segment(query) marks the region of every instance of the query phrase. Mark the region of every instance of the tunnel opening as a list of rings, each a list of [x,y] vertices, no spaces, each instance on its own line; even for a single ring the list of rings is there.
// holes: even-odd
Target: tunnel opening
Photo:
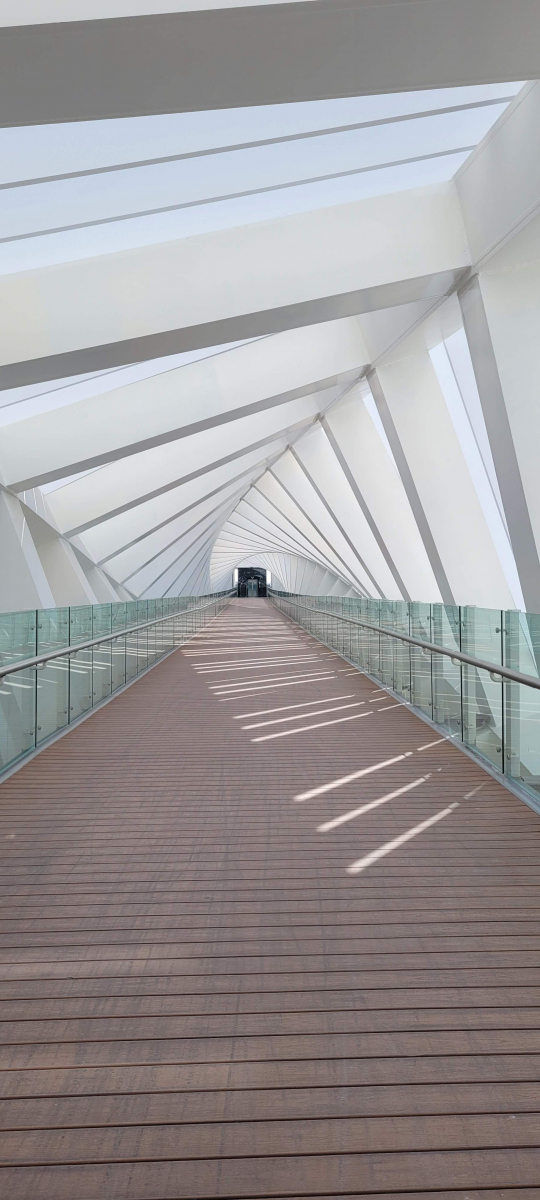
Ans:
[[[237,593],[238,597],[247,597],[254,598],[267,596],[267,573],[265,569],[250,566],[246,567],[238,568],[238,572]]]

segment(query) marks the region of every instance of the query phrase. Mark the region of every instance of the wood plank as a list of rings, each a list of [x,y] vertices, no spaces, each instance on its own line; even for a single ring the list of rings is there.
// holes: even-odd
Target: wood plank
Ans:
[[[329,933],[308,938],[294,937],[220,939],[214,941],[178,940],[178,930],[141,932],[109,931],[95,933],[18,935],[0,938],[0,954],[5,963],[10,961],[9,951],[16,951],[17,961],[36,961],[31,952],[45,950],[52,952],[47,958],[74,958],[76,951],[84,952],[98,946],[96,954],[100,956],[114,947],[114,956],[133,956],[133,946],[165,947],[175,952],[175,956],[189,958],[239,956],[310,956],[314,954],[349,955],[373,954],[382,955],[413,953],[467,953],[503,951],[534,951],[540,954],[540,933],[531,933],[522,929],[504,934],[491,933],[489,928],[482,934],[463,934],[456,931],[451,934],[431,936],[421,931],[415,936],[408,933],[391,937],[380,935],[366,937],[361,933],[344,938]]]
[[[64,1130],[31,1130],[0,1133],[0,1165],[15,1166],[31,1161],[38,1164],[140,1161],[211,1159],[245,1159],[248,1146],[250,1157],[321,1155],[345,1155],[362,1151],[363,1155],[393,1152],[501,1148],[537,1146],[539,1113],[498,1114],[437,1115],[319,1119],[292,1119],[285,1109],[283,1120],[219,1121],[204,1124],[192,1123],[101,1127],[97,1129],[72,1129],[67,1137]]]
[[[492,1054],[445,1056],[441,1054],[419,1058],[284,1060],[236,1063],[140,1064],[93,1067],[14,1069],[5,1072],[1,1082],[5,1098],[36,1096],[102,1095],[147,1092],[236,1090],[267,1088],[306,1088],[430,1083],[477,1082],[536,1082],[540,1080],[540,1056],[531,1054],[498,1054],[495,1046]]]
[[[291,1022],[306,1019],[331,1020],[334,1013],[337,1020],[362,1019],[362,1013],[390,1014],[395,1010],[405,1013],[410,1010],[431,1012],[435,1021],[438,1008],[454,1014],[459,1021],[459,1012],[482,1010],[494,1020],[501,1019],[497,1014],[503,1008],[505,1019],[515,1010],[521,1011],[540,1008],[540,987],[520,987],[387,988],[376,990],[354,990],[231,994],[217,993],[203,997],[165,993],[103,995],[50,997],[45,994],[33,999],[5,999],[0,1002],[0,1019],[6,1022],[13,1020],[83,1020],[91,1018],[174,1017],[209,1020],[215,1016],[251,1022],[244,1031],[254,1031],[253,1021],[258,1021],[264,1013],[264,1031],[270,1031],[270,1022],[276,1018],[287,1031]]]
[[[209,917],[206,923],[199,923],[192,917],[164,912],[149,916],[115,914],[25,918],[0,918],[1,936],[18,934],[73,933],[84,932],[85,936],[98,933],[119,934],[124,930],[134,937],[164,931],[182,931],[184,943],[207,942],[220,933],[220,937],[237,942],[256,933],[258,938],[273,941],[286,935],[307,939],[338,935],[342,938],[422,935],[426,925],[431,936],[454,936],[459,925],[462,936],[511,935],[523,933],[540,935],[540,910],[519,911],[513,918],[511,914],[488,916],[489,912],[468,917],[466,911],[446,914],[444,920],[435,921],[432,916],[419,914],[415,920],[391,920],[382,913],[346,912],[334,919],[329,915],[307,915],[297,922],[269,914],[241,914],[235,922],[233,917]]]
[[[30,1069],[39,1063],[41,1067],[104,1066],[137,1063],[258,1063],[278,1061],[351,1058],[368,1059],[396,1055],[403,1057],[431,1056],[434,1052],[434,1040],[431,1032],[396,1032],[388,1033],[373,1033],[298,1035],[267,1037],[232,1037],[151,1039],[123,1040],[107,1042],[89,1041],[26,1044],[0,1047],[0,1070]],[[540,1055],[540,1029],[438,1030],[436,1040],[438,1054],[450,1055],[489,1054],[495,1046],[499,1055],[528,1053]]]
[[[513,1113],[517,1112],[536,1113],[540,1111],[540,1081],[528,1083],[478,1083],[359,1086],[344,1086],[307,1088],[250,1090],[172,1091],[166,1092],[11,1099],[0,1101],[0,1128],[8,1130],[121,1126],[233,1121],[263,1121],[282,1119],[285,1112],[289,1121],[305,1118],[323,1118],[438,1114]]]
[[[98,1200],[110,1194],[117,1200],[135,1196],[137,1200],[191,1200],[195,1196],[205,1200],[213,1198],[299,1196],[343,1195],[343,1189],[357,1195],[392,1191],[421,1193],[437,1188],[442,1180],[451,1179],[455,1192],[473,1189],[498,1189],[499,1198],[506,1188],[532,1188],[537,1200],[537,1181],[540,1176],[540,1149],[505,1147],[501,1149],[416,1153],[353,1154],[297,1156],[208,1160],[46,1167],[8,1167],[0,1169],[0,1186],[7,1195],[16,1195],[18,1200],[64,1200]]]
[[[220,983],[238,972],[246,988],[256,980],[271,979],[289,972],[298,976],[324,974],[329,979],[355,973],[362,975],[369,970],[391,973],[417,969],[452,971],[474,966],[478,969],[510,968],[513,972],[524,970],[540,970],[540,950],[435,952],[379,954],[331,954],[265,955],[261,954],[189,958],[181,953],[180,948],[153,946],[137,947],[139,953],[125,952],[122,947],[85,948],[71,956],[65,950],[59,958],[58,953],[37,951],[10,951],[10,961],[1,962],[2,975],[7,980],[47,979],[86,976],[103,977],[130,975],[134,967],[142,975],[175,974],[183,979],[185,990],[191,990],[194,980],[212,977]]]
[[[444,1009],[368,1010],[341,1012],[254,1014],[224,1014],[193,1016],[88,1017],[78,1020],[38,1019],[2,1022],[2,1042],[4,1046],[42,1043],[163,1040],[180,1038],[184,1040],[216,1039],[216,1046],[222,1048],[227,1038],[256,1039],[271,1037],[292,1038],[315,1035],[321,1038],[336,1035],[352,1036],[384,1032],[450,1031],[527,1030],[536,1032],[540,1027],[540,1007],[477,1009]],[[54,1011],[55,1003],[50,1004],[50,1013]]]
[[[508,968],[397,971],[391,972],[302,972],[250,977],[248,987],[243,976],[194,976],[189,978],[189,988],[184,987],[184,976],[176,974],[170,961],[157,970],[145,974],[139,963],[130,976],[117,974],[100,977],[77,972],[72,965],[70,974],[60,978],[44,972],[31,979],[0,980],[0,998],[24,998],[68,996],[187,995],[202,997],[224,995],[239,997],[283,992],[287,994],[371,988],[384,992],[387,988],[432,988],[509,987],[516,983],[516,971]],[[540,986],[540,969],[522,968],[519,972],[520,983],[527,986]]]

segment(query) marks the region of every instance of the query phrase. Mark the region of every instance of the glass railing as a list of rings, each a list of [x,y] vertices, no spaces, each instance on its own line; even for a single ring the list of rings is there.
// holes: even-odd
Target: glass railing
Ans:
[[[219,613],[232,594],[228,591],[205,596],[187,597],[0,614],[0,775],[22,759],[153,666]]]
[[[304,596],[270,590],[269,598],[285,613],[342,656],[410,704],[419,713],[526,794],[540,802],[540,615],[515,611],[366,599]]]

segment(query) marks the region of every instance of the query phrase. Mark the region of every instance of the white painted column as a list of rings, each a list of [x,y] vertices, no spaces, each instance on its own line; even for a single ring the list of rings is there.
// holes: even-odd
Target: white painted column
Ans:
[[[444,602],[509,607],[513,604],[509,588],[425,343],[424,331],[420,329],[380,361],[370,383],[403,484]]]
[[[462,314],[508,532],[527,610],[540,613],[540,515],[537,448],[540,431],[539,383],[540,368],[540,82],[536,79],[521,90],[513,102],[458,172],[455,184],[475,273],[460,291]]]
[[[367,520],[393,576],[393,589],[386,581],[385,595],[393,598],[418,599],[433,602],[441,601],[441,594],[411,507],[406,491],[381,430],[377,428],[363,397],[365,384],[352,389],[343,400],[336,404],[322,420],[323,428],[356,502],[355,525]]]
[[[464,324],[508,530],[527,611],[540,612],[540,485],[538,455],[540,433],[540,217],[490,262],[489,267],[473,278],[460,295]]]
[[[48,581],[20,502],[7,492],[0,490],[0,543],[2,547],[2,568],[0,572],[0,611],[6,612],[45,607],[54,607],[56,602]]]

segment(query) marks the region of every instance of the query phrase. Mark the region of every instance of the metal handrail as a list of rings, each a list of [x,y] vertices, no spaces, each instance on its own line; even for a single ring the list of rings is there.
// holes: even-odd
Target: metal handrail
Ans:
[[[204,605],[198,605],[136,625],[84,642],[43,653],[32,658],[24,660],[20,660],[6,666],[0,667],[0,679],[12,673],[39,667],[39,665],[60,657],[68,657],[103,643],[108,642],[166,621],[177,619],[192,612],[201,611],[216,604],[216,599]],[[233,596],[235,592],[231,591],[220,595],[218,599],[224,599],[228,596]]]
[[[517,683],[540,690],[540,678],[532,677],[506,667],[470,656],[460,651],[453,650],[378,626],[333,612],[329,610],[301,604],[301,602],[288,600],[284,597],[280,597],[287,603],[294,604],[308,611],[325,615],[399,640],[418,647],[428,652],[441,654],[450,658],[453,662],[466,664],[488,672],[492,678],[497,677],[505,678]]]

